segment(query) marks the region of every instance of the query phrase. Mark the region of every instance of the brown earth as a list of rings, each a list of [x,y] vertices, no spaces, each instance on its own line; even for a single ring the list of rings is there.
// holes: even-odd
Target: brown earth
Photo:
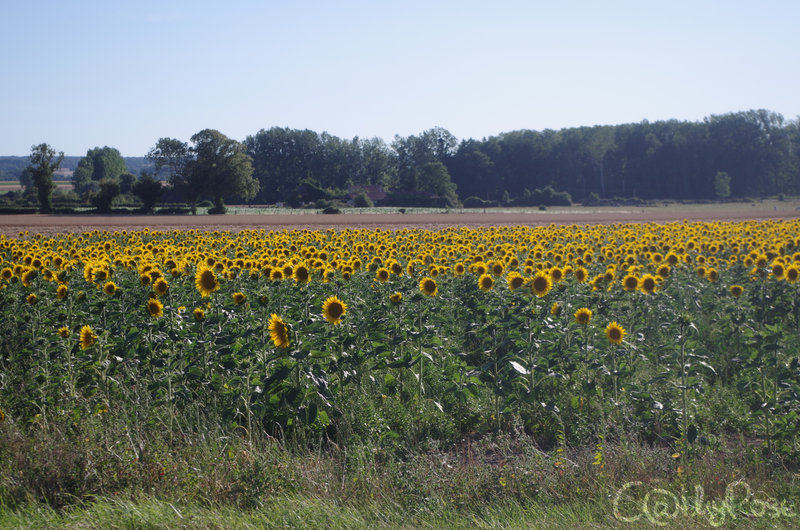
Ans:
[[[288,229],[367,228],[397,229],[406,228],[438,229],[446,227],[513,226],[539,226],[553,224],[601,224],[654,222],[661,223],[684,220],[697,221],[730,220],[797,219],[800,212],[794,211],[755,210],[742,208],[722,211],[674,211],[667,209],[635,209],[598,211],[507,213],[497,212],[479,213],[405,214],[345,214],[327,215],[312,213],[304,214],[262,214],[179,216],[151,216],[43,215],[0,215],[0,233],[13,237],[26,230],[47,235],[66,232],[82,232],[94,230],[137,230],[145,228],[160,230],[187,229],[194,228],[205,231],[255,229],[275,230]]]

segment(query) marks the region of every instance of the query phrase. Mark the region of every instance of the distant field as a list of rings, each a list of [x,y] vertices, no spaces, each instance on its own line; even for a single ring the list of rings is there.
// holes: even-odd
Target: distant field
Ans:
[[[10,191],[17,191],[22,189],[22,187],[18,181],[0,181],[0,193],[4,193]],[[56,182],[57,187],[63,189],[71,189],[73,185],[69,182],[57,181]]]

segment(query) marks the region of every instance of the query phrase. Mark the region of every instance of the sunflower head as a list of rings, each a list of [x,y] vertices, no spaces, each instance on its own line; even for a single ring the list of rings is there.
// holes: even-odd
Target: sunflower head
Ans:
[[[554,302],[551,307],[550,312],[551,316],[556,316],[560,315],[562,311],[562,307],[557,303],[559,302]]]
[[[193,315],[196,321],[200,322],[201,321],[205,320],[205,311],[201,308],[195,308],[193,311]]]
[[[148,313],[151,317],[156,318],[163,316],[163,305],[158,299],[153,297],[148,299],[146,306]]]
[[[240,292],[235,292],[232,296],[233,300],[235,304],[239,305],[243,304],[246,300],[246,296],[244,293]]]
[[[104,284],[103,289],[104,293],[110,296],[112,296],[116,294],[118,290],[118,288],[116,284],[112,281],[109,281]]]
[[[579,283],[583,283],[587,281],[588,277],[588,270],[582,267],[578,267],[574,272],[574,276],[575,278]]]
[[[706,273],[706,276],[709,281],[713,283],[717,281],[719,276],[717,270],[713,268],[709,268]]]
[[[781,280],[784,276],[786,270],[783,264],[779,261],[774,261],[771,266],[771,272],[774,277]]]
[[[490,274],[484,274],[479,277],[478,283],[479,287],[482,291],[487,292],[493,288],[494,284],[494,280]]]
[[[323,315],[328,322],[335,325],[340,323],[342,316],[344,316],[347,308],[346,304],[335,296],[331,296],[323,304],[322,309]]]
[[[309,269],[304,265],[299,265],[293,269],[292,275],[296,282],[297,283],[307,283],[311,281],[311,275]]]
[[[219,282],[213,270],[207,267],[201,265],[197,270],[195,277],[195,285],[201,296],[206,297],[220,288]]]
[[[84,325],[80,331],[80,345],[81,349],[85,350],[89,348],[94,345],[97,340],[97,336],[89,325]]]
[[[377,269],[375,279],[380,282],[386,282],[388,281],[390,277],[390,273],[388,269],[384,267],[381,267]]]
[[[578,309],[574,314],[575,321],[579,324],[583,325],[587,325],[591,320],[592,316],[592,311],[589,309],[584,307]]]
[[[403,298],[403,297],[402,293],[398,291],[394,293],[390,296],[390,300],[393,304],[397,305],[401,303]]]
[[[552,289],[552,283],[549,275],[539,270],[530,282],[530,288],[532,293],[539,297],[543,297]]]
[[[784,276],[786,280],[790,283],[796,283],[800,278],[800,267],[793,264],[786,268],[785,274]]]
[[[731,285],[730,287],[730,291],[731,295],[737,298],[741,296],[743,294],[744,288],[740,285]]]
[[[631,274],[624,276],[622,283],[623,287],[626,291],[632,292],[637,290],[639,286],[639,278]]]
[[[420,291],[424,294],[428,296],[436,296],[438,292],[438,287],[434,279],[429,277],[425,277],[420,281],[419,286]]]
[[[168,292],[169,288],[168,282],[162,277],[158,277],[152,284],[153,290],[157,295],[162,296]]]
[[[70,335],[70,331],[68,327],[61,327],[57,332],[60,337],[65,338],[69,337]]]
[[[641,278],[640,283],[640,290],[647,294],[653,294],[658,288],[657,278],[650,274],[646,274]]]
[[[289,335],[287,326],[280,316],[273,313],[270,318],[268,327],[271,338],[276,348],[287,348],[289,345]]]
[[[62,299],[66,297],[68,290],[67,286],[64,284],[60,284],[62,285],[59,285],[56,291],[56,295],[58,299]]]
[[[513,271],[508,274],[507,279],[507,284],[510,291],[514,291],[524,285],[525,281],[524,277],[520,273]]]
[[[616,322],[610,322],[605,329],[605,334],[609,342],[613,344],[621,344],[626,334],[626,330]]]
[[[26,297],[26,302],[30,305],[34,305],[37,303],[38,299],[36,295],[37,294],[31,293]]]

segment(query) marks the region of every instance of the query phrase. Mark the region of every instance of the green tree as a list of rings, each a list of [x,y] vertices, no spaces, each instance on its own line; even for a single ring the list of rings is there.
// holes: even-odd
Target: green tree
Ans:
[[[118,181],[127,170],[124,159],[116,148],[106,147],[96,147],[87,151],[86,155],[79,162],[73,175],[73,188],[78,195],[85,197],[92,191],[97,191],[99,187],[99,182],[105,179]]]
[[[56,186],[53,181],[53,174],[60,166],[64,158],[64,153],[55,151],[52,147],[45,143],[32,146],[30,158],[30,164],[27,169],[30,175],[33,185],[36,189],[41,211],[43,213],[48,213],[52,211],[51,195]]]
[[[153,175],[147,172],[143,172],[141,176],[132,186],[132,193],[138,197],[143,202],[143,209],[147,212],[151,212],[161,195],[163,189],[160,181],[156,180]]]
[[[714,187],[715,193],[718,199],[723,200],[730,196],[730,183],[731,179],[728,173],[720,171],[721,172],[717,172],[714,178]]]
[[[205,129],[192,136],[194,158],[189,167],[193,180],[201,185],[202,190],[213,199],[215,205],[213,211],[219,213],[225,213],[224,198],[239,197],[245,200],[254,198],[259,188],[259,182],[253,178],[253,169],[252,160],[245,151],[245,146],[241,143],[228,137],[216,130],[210,129]]]
[[[118,180],[114,179],[103,179],[98,182],[98,190],[90,193],[90,201],[97,209],[98,213],[109,213],[111,210],[111,206],[114,199],[119,194],[120,186]]]
[[[193,152],[187,143],[173,138],[164,137],[159,139],[154,147],[147,153],[146,158],[154,163],[156,175],[163,177],[190,205],[193,213],[196,213],[196,205],[203,192],[201,182],[195,180],[198,176],[191,171],[194,158]]]
[[[425,192],[435,194],[445,198],[447,200],[448,206],[453,207],[458,205],[458,198],[456,192],[456,185],[452,183],[447,169],[443,163],[438,161],[428,163],[422,166],[417,177],[417,191]]]

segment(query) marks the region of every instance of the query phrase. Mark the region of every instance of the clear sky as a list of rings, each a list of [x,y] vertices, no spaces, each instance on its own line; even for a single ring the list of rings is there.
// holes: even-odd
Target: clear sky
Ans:
[[[93,146],[116,146],[124,156],[143,156],[161,136],[185,140],[203,128],[214,128],[238,140],[274,126],[323,131],[342,138],[407,136],[440,125],[460,139],[481,138],[519,129],[537,130],[672,119],[696,121],[712,114],[766,108],[794,120],[800,113],[800,3],[795,0],[726,1],[502,0],[307,1],[103,0],[0,0],[0,155],[29,155],[31,145],[46,142],[69,155],[82,155]]]

